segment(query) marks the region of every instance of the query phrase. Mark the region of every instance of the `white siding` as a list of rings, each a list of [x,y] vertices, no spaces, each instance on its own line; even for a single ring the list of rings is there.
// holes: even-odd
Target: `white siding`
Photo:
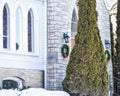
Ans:
[[[18,68],[27,69],[44,70],[44,66],[46,61],[46,47],[47,49],[46,42],[46,20],[46,15],[45,10],[46,12],[46,6],[45,2],[34,0],[0,0],[0,33],[2,36],[2,12],[4,4],[7,3],[10,9],[10,38],[11,36],[10,42],[10,50],[3,50],[1,43],[2,43],[2,38],[0,38],[0,67]],[[34,22],[35,28],[34,26],[35,38],[35,53],[28,53],[27,50],[27,15],[28,11],[31,7],[32,8],[34,16]],[[15,47],[16,39],[16,23],[15,19],[16,13],[16,11],[19,5],[22,11],[23,25],[23,30],[22,28],[23,34],[23,40],[22,45],[23,43],[22,51],[16,51],[16,45]]]

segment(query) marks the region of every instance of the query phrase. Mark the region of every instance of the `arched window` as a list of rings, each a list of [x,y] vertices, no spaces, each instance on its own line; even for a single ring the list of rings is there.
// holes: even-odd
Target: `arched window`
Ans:
[[[21,37],[22,31],[22,13],[20,7],[18,7],[16,11],[16,50],[20,50],[22,45],[21,46],[21,42],[22,36]]]
[[[75,37],[75,36],[77,33],[77,18],[75,9],[74,8],[72,16],[71,29],[71,36],[74,37]]]
[[[28,12],[28,52],[34,52],[34,18],[32,10],[30,9]]]
[[[8,49],[10,48],[10,28],[9,30],[10,26],[10,14],[9,9],[7,4],[6,3],[3,9],[3,48]]]
[[[71,27],[71,38],[72,36],[71,41],[71,48],[72,50],[75,44],[75,36],[77,33],[77,17],[75,9],[74,9],[72,14]]]

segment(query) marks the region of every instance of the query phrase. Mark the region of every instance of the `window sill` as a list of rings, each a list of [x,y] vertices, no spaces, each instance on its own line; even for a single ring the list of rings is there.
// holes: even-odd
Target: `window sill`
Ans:
[[[38,57],[40,55],[37,53],[28,52],[16,51],[7,50],[3,49],[5,50],[0,50],[0,53],[4,54],[15,55],[27,56],[34,57]]]

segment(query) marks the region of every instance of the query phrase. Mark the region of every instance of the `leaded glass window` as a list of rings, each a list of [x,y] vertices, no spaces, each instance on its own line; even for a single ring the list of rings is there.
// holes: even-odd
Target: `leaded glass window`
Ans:
[[[73,10],[72,18],[71,27],[71,36],[74,37],[75,37],[75,36],[77,33],[77,18],[75,10]]]
[[[34,26],[33,22],[34,24],[33,18],[33,14],[31,9],[28,13],[28,52],[33,52],[34,48],[34,41],[33,43],[34,39],[34,33],[33,28],[34,30]]]
[[[3,48],[8,49],[9,47],[9,15],[8,6],[6,4],[3,9]]]

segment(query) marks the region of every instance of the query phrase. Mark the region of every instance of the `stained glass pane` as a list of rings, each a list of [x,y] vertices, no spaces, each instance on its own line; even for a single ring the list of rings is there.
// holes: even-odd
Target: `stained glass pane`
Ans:
[[[7,47],[8,38],[7,40],[8,36],[8,32],[7,34],[8,28],[7,30],[8,26],[7,25],[8,21],[7,23],[8,19],[8,16],[6,6],[4,6],[3,13],[3,48],[7,48],[8,46]]]
[[[3,48],[7,48],[7,37],[3,37]]]
[[[3,12],[3,35],[7,36],[7,12],[6,7],[4,7]]]
[[[75,36],[77,33],[77,18],[75,10],[73,10],[72,18],[71,27],[71,36],[74,37],[75,37]]]
[[[32,50],[32,38],[31,25],[31,14],[29,10],[28,15],[28,51],[31,52]]]

